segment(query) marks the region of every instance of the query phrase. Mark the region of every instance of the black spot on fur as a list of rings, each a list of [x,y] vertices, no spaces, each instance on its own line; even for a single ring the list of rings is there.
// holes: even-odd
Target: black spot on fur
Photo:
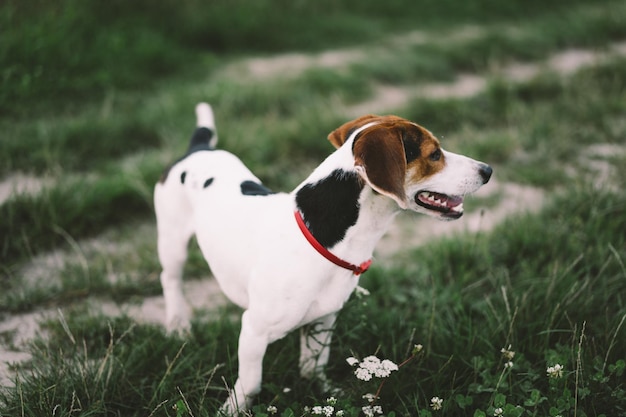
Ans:
[[[261,184],[256,182],[247,180],[241,183],[241,191],[243,195],[252,196],[265,196],[270,195],[275,193],[269,189]]]
[[[185,182],[186,176],[187,174],[185,170],[183,173],[182,171],[180,178],[181,184],[184,184]]]
[[[421,146],[423,139],[421,133],[417,130],[411,130],[411,132],[404,132],[402,139],[404,149],[407,163],[409,163],[414,160],[421,156]]]
[[[164,170],[159,180],[163,184],[167,179],[171,168],[183,160],[188,156],[199,151],[211,151],[215,149],[210,146],[210,141],[213,137],[214,133],[211,129],[204,127],[197,127],[193,134],[187,152]],[[184,183],[184,180],[180,181]]]
[[[188,150],[186,155],[202,150],[210,150],[214,149],[210,146],[210,142],[214,135],[214,132],[210,129],[206,127],[197,127],[192,136]]]
[[[296,193],[296,203],[302,213],[305,223],[310,231],[320,244],[329,249],[344,238],[348,228],[356,224],[359,213],[359,197],[363,188],[363,184],[357,174],[337,169],[328,176],[315,183],[305,185]]]
[[[204,188],[206,188],[213,183],[214,179],[213,177],[212,177],[208,179],[204,182],[203,187]]]

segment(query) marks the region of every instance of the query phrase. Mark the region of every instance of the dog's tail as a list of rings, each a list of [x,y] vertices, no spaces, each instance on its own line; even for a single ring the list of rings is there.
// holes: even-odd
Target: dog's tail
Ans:
[[[218,139],[214,116],[211,106],[208,104],[203,102],[198,104],[195,109],[197,120],[197,127],[192,136],[189,147],[188,153],[201,149],[215,149]]]

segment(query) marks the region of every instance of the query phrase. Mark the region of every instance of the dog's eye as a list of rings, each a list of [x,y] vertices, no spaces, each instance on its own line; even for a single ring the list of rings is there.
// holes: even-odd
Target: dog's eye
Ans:
[[[429,155],[429,159],[432,161],[439,161],[441,157],[442,154],[440,149],[437,149]]]

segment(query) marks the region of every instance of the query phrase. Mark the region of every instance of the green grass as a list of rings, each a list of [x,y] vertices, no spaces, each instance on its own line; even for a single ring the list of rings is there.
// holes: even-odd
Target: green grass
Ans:
[[[559,16],[579,2],[564,4],[549,4],[537,0],[524,3],[524,7],[492,0],[482,0],[460,5],[455,1],[421,2],[396,1],[383,4],[355,1],[337,3],[329,0],[312,3],[275,2],[266,0],[253,2],[214,1],[209,4],[196,0],[151,2],[147,0],[129,2],[117,0],[104,5],[96,1],[65,0],[53,3],[39,0],[9,0],[0,8],[0,25],[6,29],[0,43],[0,60],[9,63],[1,72],[0,113],[27,117],[35,111],[48,113],[55,110],[44,103],[50,99],[69,109],[77,109],[76,102],[100,98],[108,92],[120,89],[137,89],[144,92],[155,86],[153,81],[182,72],[198,76],[200,67],[210,71],[220,59],[237,54],[320,49],[332,44],[336,46],[378,39],[387,34],[415,28],[429,29],[467,23],[517,22],[544,14]],[[601,24],[593,34],[623,36],[623,26],[614,24],[607,28]],[[600,1],[597,6],[611,11],[615,3]],[[569,29],[581,27],[570,22],[561,28]],[[588,20],[577,18],[573,23]]]
[[[432,396],[444,398],[443,415],[472,415],[474,408],[488,412],[501,402],[510,415],[548,415],[553,408],[566,415],[572,414],[574,393],[578,394],[577,415],[615,415],[626,412],[626,391],[623,386],[624,358],[621,348],[626,342],[626,301],[623,296],[626,286],[626,236],[611,225],[626,224],[626,200],[622,194],[582,190],[563,194],[538,215],[514,217],[488,234],[470,235],[416,250],[391,270],[376,268],[364,276],[362,284],[371,291],[370,297],[352,299],[341,314],[333,345],[329,374],[342,391],[336,397],[346,410],[363,405],[362,394],[376,390],[378,384],[356,381],[344,359],[353,355],[364,357],[374,353],[399,363],[409,356],[412,345],[420,343],[424,347],[415,360],[391,376],[381,392],[379,403],[387,413],[426,415]],[[51,320],[47,327],[51,336],[32,345],[33,361],[26,365],[15,388],[2,392],[3,414],[14,415],[24,407],[28,415],[39,415],[58,407],[62,413],[79,404],[84,415],[114,413],[129,415],[177,415],[171,408],[180,400],[186,400],[193,415],[210,415],[225,397],[222,378],[232,385],[237,362],[233,358],[239,325],[219,316],[195,322],[190,340],[164,336],[162,328],[135,324],[127,318],[110,319],[79,309],[66,315],[67,325]],[[265,389],[255,404],[260,411],[272,403],[282,412],[290,407],[299,416],[304,406],[321,405],[326,397],[297,376],[297,336],[273,344],[265,360]],[[564,366],[564,376],[558,380],[546,377],[546,368],[558,363]],[[511,345],[514,367],[506,371],[500,350]],[[518,404],[524,411],[513,411]]]
[[[56,308],[64,313],[41,323],[47,337],[38,337],[27,348],[33,359],[15,367],[15,386],[0,388],[0,416],[43,415],[214,416],[236,378],[239,310],[229,305],[215,313],[198,310],[189,337],[168,336],[160,326],[140,324],[125,316],[111,317],[90,306],[102,299],[127,304],[160,293],[153,221],[152,188],[164,167],[184,151],[194,124],[193,106],[203,99],[215,105],[221,147],[236,152],[271,189],[290,190],[333,150],[325,135],[346,120],[341,108],[372,99],[376,84],[410,85],[451,80],[461,72],[480,74],[516,61],[535,62],[571,46],[601,49],[626,38],[623,22],[626,11],[621,2],[548,2],[452,1],[332,2],[147,1],[125,2],[11,0],[0,5],[0,60],[7,63],[0,72],[0,178],[19,171],[47,179],[43,192],[13,197],[0,207],[0,316]],[[394,112],[420,123],[442,138],[445,148],[494,164],[496,179],[541,187],[549,204],[536,214],[515,215],[491,231],[432,240],[428,246],[397,253],[391,268],[376,266],[362,278],[362,285],[371,291],[370,297],[353,297],[339,315],[328,373],[338,389],[336,407],[350,416],[362,415],[363,394],[376,392],[381,381],[359,382],[344,359],[375,354],[399,363],[410,357],[416,343],[424,348],[383,384],[378,402],[389,416],[493,416],[500,407],[504,416],[626,416],[625,360],[626,330],[626,214],[624,153],[599,158],[587,155],[590,146],[605,144],[624,146],[626,62],[623,57],[614,57],[567,77],[543,70],[536,79],[513,85],[505,79],[489,79],[487,90],[469,99],[415,100]],[[313,415],[304,407],[325,406],[330,395],[297,375],[298,337],[296,333],[270,346],[265,362],[263,391],[254,404],[254,415],[265,416],[271,404],[284,416]],[[239,58],[282,52],[319,51],[344,47],[363,51],[363,57],[334,68],[318,68],[256,80],[222,71]],[[590,158],[613,167],[612,188],[591,188]],[[27,268],[52,250],[66,257],[62,266],[41,267],[35,280]],[[209,269],[193,243],[187,279],[206,277]],[[499,203],[504,193],[468,201],[468,213]],[[548,378],[547,367],[564,365],[562,378]],[[424,37],[398,43],[408,31],[419,31]],[[515,351],[510,370],[500,349]],[[1,344],[12,346],[14,334],[0,334]],[[444,399],[441,411],[430,408],[434,396]],[[106,246],[92,244],[90,238],[105,239]]]

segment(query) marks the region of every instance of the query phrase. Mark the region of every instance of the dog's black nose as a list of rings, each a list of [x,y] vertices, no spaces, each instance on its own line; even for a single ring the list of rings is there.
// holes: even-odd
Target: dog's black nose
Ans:
[[[483,184],[486,184],[489,180],[490,179],[493,172],[492,168],[489,165],[483,164],[479,167],[479,173],[483,180]]]

